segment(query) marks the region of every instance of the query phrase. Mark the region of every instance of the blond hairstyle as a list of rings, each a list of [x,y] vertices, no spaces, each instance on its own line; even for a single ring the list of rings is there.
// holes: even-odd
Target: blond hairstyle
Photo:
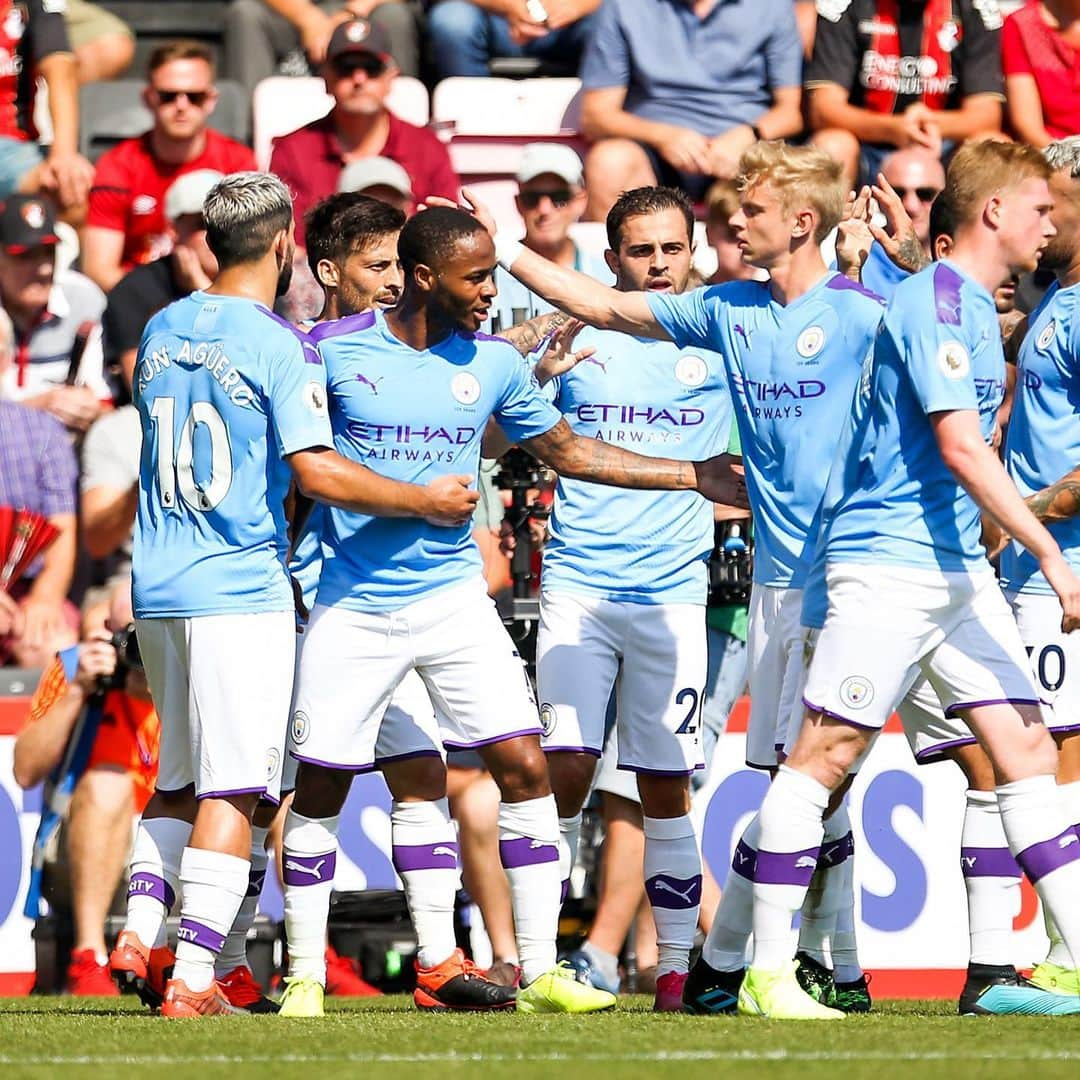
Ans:
[[[706,218],[708,224],[728,226],[731,218],[740,207],[740,195],[739,186],[735,180],[722,179],[714,182],[705,194]]]
[[[772,187],[786,214],[802,207],[810,207],[819,218],[813,238],[819,245],[832,229],[837,226],[843,214],[846,194],[840,165],[822,150],[810,145],[795,147],[778,140],[757,142],[744,152],[739,164],[738,188],[743,193],[762,184]]]
[[[970,224],[980,216],[988,199],[997,193],[1016,188],[1030,178],[1049,179],[1052,169],[1042,152],[1028,145],[991,140],[966,143],[957,150],[948,169],[944,194],[952,213],[954,230],[958,230]]]

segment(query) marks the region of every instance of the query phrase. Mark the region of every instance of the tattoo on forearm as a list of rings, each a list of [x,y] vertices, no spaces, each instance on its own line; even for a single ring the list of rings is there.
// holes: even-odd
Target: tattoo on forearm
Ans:
[[[548,336],[570,320],[564,313],[557,311],[536,317],[502,331],[502,336],[513,344],[522,355],[528,355]]]
[[[1052,523],[1070,519],[1080,513],[1080,476],[1071,474],[1058,482],[1028,497],[1027,504],[1038,520],[1044,523]]]
[[[897,259],[900,265],[913,273],[920,270],[929,264],[930,260],[917,237],[913,233],[909,233],[899,242],[897,250]]]

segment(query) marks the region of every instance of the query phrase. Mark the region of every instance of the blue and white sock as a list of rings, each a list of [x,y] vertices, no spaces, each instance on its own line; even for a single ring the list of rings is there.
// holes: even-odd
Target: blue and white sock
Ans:
[[[179,881],[181,857],[191,833],[191,823],[178,819],[161,817],[141,821],[138,827],[130,866],[125,929],[136,934],[145,946],[159,948],[167,944],[167,917],[175,902]]]
[[[694,826],[688,814],[673,818],[644,817],[644,862],[645,888],[651,904],[656,928],[659,953],[656,972],[658,977],[671,972],[686,974],[697,926],[702,884],[701,862]]]
[[[247,968],[247,937],[255,918],[268,865],[266,845],[269,828],[253,826],[248,887],[225,943],[215,963],[215,971],[219,978],[242,966]]]
[[[969,963],[1006,967],[1010,962],[1013,921],[1020,907],[1021,870],[1008,847],[996,793],[969,789],[966,794],[966,804],[961,840],[960,862],[967,896],[970,948]]]
[[[753,926],[753,878],[759,840],[759,819],[756,814],[745,829],[735,849],[730,872],[724,884],[719,905],[702,950],[703,960],[715,970],[731,972],[743,969],[746,962],[746,949]]]
[[[823,841],[815,872],[802,907],[798,943],[798,948],[826,967],[832,967],[838,916],[851,894],[850,881],[845,864],[853,857],[854,843],[847,807],[843,804],[825,822]]]
[[[817,865],[824,832],[823,818],[830,799],[830,791],[809,775],[781,765],[759,811],[760,839],[755,868],[753,927],[754,941],[753,968],[764,971],[779,971],[793,960],[795,942],[792,927],[793,914],[801,908]]]
[[[422,968],[435,968],[452,955],[457,946],[454,925],[454,902],[460,884],[459,851],[456,829],[450,817],[447,799],[434,801],[393,802],[391,814],[393,864],[402,881],[419,946],[417,960]]]
[[[559,861],[559,825],[554,795],[511,804],[500,802],[498,822],[500,858],[509,880],[523,986],[556,966],[556,941],[560,903],[561,881]]]
[[[307,818],[289,809],[283,832],[284,917],[289,955],[289,978],[311,978],[325,986],[326,977],[325,956],[329,905],[336,868],[338,816],[320,819]]]

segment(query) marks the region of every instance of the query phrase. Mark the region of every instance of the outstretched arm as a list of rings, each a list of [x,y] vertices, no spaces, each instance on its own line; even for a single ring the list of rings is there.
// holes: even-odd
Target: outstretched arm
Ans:
[[[738,466],[738,459],[726,454],[702,462],[682,461],[642,456],[602,441],[584,438],[574,433],[563,418],[553,428],[541,435],[523,441],[521,445],[562,476],[622,488],[670,490],[696,490],[711,500],[734,506],[747,507],[744,481]]]

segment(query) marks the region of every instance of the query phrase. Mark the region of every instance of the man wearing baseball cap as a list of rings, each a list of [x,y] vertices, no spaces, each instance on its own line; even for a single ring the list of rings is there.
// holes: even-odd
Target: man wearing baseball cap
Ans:
[[[414,198],[408,173],[397,162],[385,157],[378,156],[350,162],[342,172],[338,184],[338,193],[360,193],[388,204],[408,215],[413,211]]]
[[[551,261],[586,273],[605,283],[611,283],[612,276],[599,252],[584,252],[569,234],[570,227],[582,217],[586,203],[582,163],[574,150],[563,144],[539,142],[530,144],[524,149],[516,176],[518,187],[515,205],[524,222],[525,232],[522,243]],[[492,332],[499,333],[526,320],[554,310],[547,302],[532,292],[499,266],[494,279],[499,292],[492,305]]]
[[[445,148],[432,131],[404,122],[386,108],[385,101],[398,71],[390,55],[388,38],[379,27],[361,18],[339,23],[329,40],[322,76],[335,104],[326,116],[275,140],[269,170],[279,176],[293,192],[298,244],[303,246],[302,218],[314,203],[337,190],[341,173],[349,163],[380,155],[398,163],[409,176],[412,192],[419,201],[436,194],[456,201],[460,185]]]
[[[100,319],[106,302],[102,292],[88,278],[72,270],[56,272],[56,215],[50,200],[28,195],[12,195],[0,207],[0,304],[10,317],[15,329],[15,361],[0,374],[0,396],[50,412],[71,430],[84,431],[112,398],[104,378],[100,340]]]

